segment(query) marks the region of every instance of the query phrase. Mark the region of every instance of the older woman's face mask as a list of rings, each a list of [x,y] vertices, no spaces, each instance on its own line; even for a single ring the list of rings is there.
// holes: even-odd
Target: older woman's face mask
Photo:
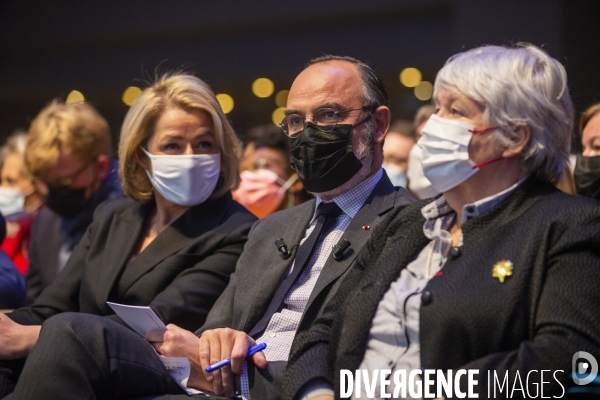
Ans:
[[[434,114],[429,119],[422,131],[422,136],[418,143],[422,150],[422,164],[424,175],[438,192],[446,192],[461,184],[478,172],[479,168],[504,158],[500,157],[475,164],[469,157],[469,144],[474,134],[478,134],[494,131],[498,127],[490,127],[478,130],[474,126],[455,120],[442,118]]]

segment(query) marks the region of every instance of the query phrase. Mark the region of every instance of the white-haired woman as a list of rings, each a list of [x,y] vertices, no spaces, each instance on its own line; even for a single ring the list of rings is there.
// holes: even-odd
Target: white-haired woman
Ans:
[[[247,239],[247,235],[256,218],[232,199],[230,190],[238,185],[239,142],[211,89],[197,77],[183,74],[164,75],[139,95],[124,119],[119,147],[120,175],[127,198],[105,203],[96,210],[94,220],[54,284],[45,290],[32,306],[18,309],[8,315],[0,314],[0,397],[13,390],[19,369],[25,363],[25,372],[31,363],[25,361],[33,346],[46,339],[55,351],[57,340],[70,336],[72,324],[89,327],[94,320],[108,331],[123,328],[107,301],[136,306],[150,306],[163,322],[189,329],[202,324],[212,306],[227,284]],[[63,331],[54,335],[48,324],[54,319]],[[30,388],[31,381],[27,380],[18,387]],[[41,395],[24,395],[29,398]],[[74,390],[74,397],[81,394]]]
[[[564,194],[552,185],[562,174],[569,155],[574,114],[563,66],[532,44],[512,48],[487,46],[460,53],[449,59],[437,76],[434,91],[436,111],[424,127],[419,144],[423,151],[423,172],[442,196],[415,203],[389,217],[376,233],[314,328],[300,337],[292,349],[287,374],[287,397],[298,399],[307,394],[326,393],[322,399],[340,394],[340,370],[366,370],[371,380],[376,369],[392,382],[384,389],[395,397],[440,397],[435,377],[427,392],[418,393],[420,383],[395,392],[394,378],[404,371],[407,381],[412,371],[436,370],[454,378],[458,370],[477,370],[476,383],[470,390],[481,398],[534,396],[562,395],[570,383],[574,353],[581,351],[600,356],[600,234],[600,211],[594,201]],[[469,393],[466,374],[454,382],[453,394]],[[376,379],[376,398],[381,397],[382,379]],[[494,376],[500,384],[492,395]]]

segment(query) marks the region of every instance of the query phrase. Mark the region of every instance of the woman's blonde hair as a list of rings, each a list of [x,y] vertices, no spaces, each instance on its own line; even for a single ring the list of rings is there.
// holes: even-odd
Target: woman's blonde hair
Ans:
[[[153,196],[154,190],[145,170],[136,160],[147,158],[141,149],[145,146],[153,134],[158,120],[165,110],[175,108],[187,111],[204,111],[210,115],[213,126],[213,134],[220,149],[221,155],[221,178],[210,198],[216,198],[233,189],[237,188],[239,181],[238,171],[240,148],[240,142],[210,87],[203,81],[192,75],[177,73],[167,73],[159,78],[150,86],[143,91],[135,101],[125,117],[121,131],[119,147],[119,173],[125,194],[138,201],[144,202],[150,200]]]
[[[52,103],[43,109],[32,122],[29,129],[27,143],[24,156],[26,166],[32,175],[37,178],[42,178],[45,173],[57,163],[62,145],[85,163],[92,161],[100,155],[112,155],[112,141],[109,124],[92,106],[86,103],[72,103],[66,104],[56,98]]]
[[[579,122],[579,131],[580,135],[583,135],[583,131],[588,122],[592,119],[591,118],[600,112],[600,103],[596,103],[590,106],[581,114]]]

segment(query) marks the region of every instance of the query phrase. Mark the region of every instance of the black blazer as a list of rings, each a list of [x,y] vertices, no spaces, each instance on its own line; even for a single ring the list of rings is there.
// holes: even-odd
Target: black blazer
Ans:
[[[276,239],[283,238],[288,245],[299,242],[304,234],[316,207],[314,199],[296,207],[278,212],[257,222],[252,229],[242,255],[227,287],[211,311],[204,326],[196,332],[199,336],[204,330],[227,327],[246,332],[250,332],[266,312],[271,300],[290,267],[295,257],[284,259],[275,244]],[[404,188],[394,188],[385,172],[365,203],[352,220],[342,237],[351,242],[351,247],[338,262],[331,257],[324,266],[310,297],[299,326],[298,333],[309,328],[341,280],[340,279],[350,268],[356,258],[357,254],[366,242],[375,226],[392,210],[402,208],[414,200]],[[363,225],[371,225],[369,230],[362,229]]]
[[[217,199],[207,201],[188,210],[155,238],[153,242],[132,261],[128,262],[135,247],[139,242],[146,217],[152,209],[153,203],[144,205],[129,199],[121,199],[105,203],[96,210],[94,220],[62,271],[51,286],[45,290],[32,306],[19,309],[9,314],[10,318],[21,324],[31,325],[38,324],[55,314],[71,311],[103,315],[111,315],[118,320],[105,301],[109,301],[131,305],[150,306],[165,323],[173,323],[189,330],[197,328],[205,319],[214,302],[225,288],[239,256],[247,239],[247,235],[256,218],[232,199],[229,193]]]
[[[104,202],[125,197],[118,174],[118,165],[115,160],[111,160],[110,173],[101,183],[99,188],[86,203],[85,207],[76,215],[68,220],[64,219],[46,206],[42,207],[32,226],[28,254],[29,265],[26,272],[27,294],[26,305],[31,305],[39,296],[43,290],[52,284],[59,272],[59,265],[66,266],[60,261],[61,256],[69,257],[75,246],[81,239],[92,222],[96,208]],[[67,253],[61,255],[61,249]]]
[[[525,386],[526,373],[531,370],[564,370],[565,374],[557,374],[563,385],[568,385],[572,358],[575,352],[584,350],[600,358],[600,207],[593,200],[568,195],[530,177],[506,200],[491,210],[464,223],[462,227],[464,242],[459,257],[447,261],[440,276],[432,278],[423,291],[420,318],[421,367],[432,369],[479,369],[479,398],[487,398],[487,371],[495,371],[502,376],[508,370],[510,387],[518,370]],[[285,376],[286,398],[291,399],[305,384],[314,379],[324,379],[339,391],[339,369],[356,370],[363,359],[372,321],[380,301],[401,272],[429,242],[423,233],[424,220],[420,210],[430,199],[411,205],[390,215],[373,235],[356,265],[311,330],[296,338]],[[502,283],[492,276],[493,265],[504,258],[514,264],[513,274]],[[554,392],[560,395],[563,389],[547,374],[544,395]]]

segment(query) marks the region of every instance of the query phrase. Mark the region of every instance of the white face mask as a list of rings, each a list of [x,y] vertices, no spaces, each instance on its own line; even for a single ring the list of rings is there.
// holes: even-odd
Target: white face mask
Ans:
[[[383,162],[382,166],[385,170],[391,182],[394,186],[398,186],[406,188],[407,180],[407,174],[405,170],[395,165],[390,164]]]
[[[0,186],[0,212],[3,216],[7,216],[24,211],[25,196],[20,190],[7,187]]]
[[[419,145],[414,145],[409,154],[407,174],[408,182],[408,189],[416,196],[420,199],[423,199],[433,197],[439,194],[432,186],[431,182],[424,176],[422,165],[422,151]]]
[[[479,171],[479,167],[503,159],[497,159],[478,164],[473,163],[469,158],[468,147],[473,134],[486,132],[497,128],[493,127],[477,131],[473,126],[454,120],[442,118],[434,114],[432,114],[422,130],[422,136],[418,143],[422,150],[422,164],[424,175],[438,192],[445,192],[454,188],[464,182]]]
[[[182,155],[153,155],[141,148],[151,161],[152,167],[152,175],[147,169],[146,172],[154,188],[158,192],[167,200],[182,206],[193,206],[204,202],[213,192],[217,184],[220,173],[220,153],[212,154]]]

